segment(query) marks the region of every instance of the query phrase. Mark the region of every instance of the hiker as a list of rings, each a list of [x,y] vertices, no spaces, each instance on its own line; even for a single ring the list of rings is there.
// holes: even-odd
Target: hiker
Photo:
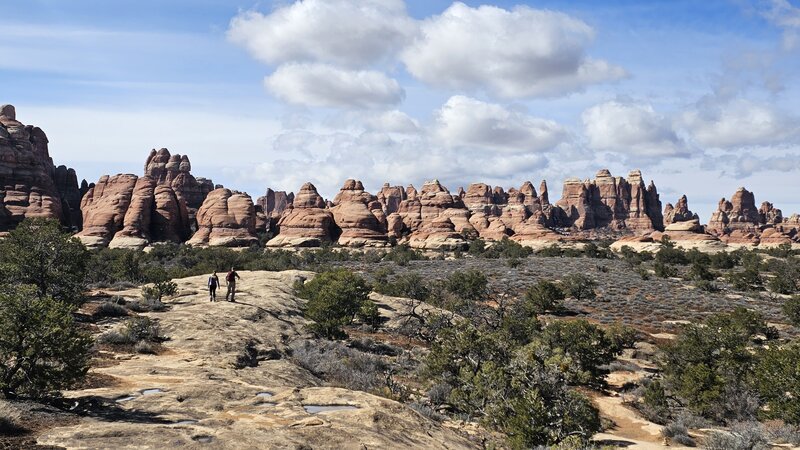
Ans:
[[[226,296],[226,300],[231,302],[235,302],[236,282],[237,278],[241,278],[232,266],[230,272],[226,275],[227,291]]]
[[[216,270],[209,278],[208,281],[208,286],[210,299],[211,303],[216,301],[216,292],[217,288],[220,284],[220,283]]]

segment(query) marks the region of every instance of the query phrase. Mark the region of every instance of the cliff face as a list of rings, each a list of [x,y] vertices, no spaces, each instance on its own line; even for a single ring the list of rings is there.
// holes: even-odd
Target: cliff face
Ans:
[[[75,229],[81,228],[80,201],[81,194],[75,171],[64,166],[55,167],[49,153],[47,136],[40,128],[23,124],[17,120],[15,108],[11,105],[3,105],[0,109],[0,232],[10,230],[27,217],[40,217],[60,220],[65,226]]]

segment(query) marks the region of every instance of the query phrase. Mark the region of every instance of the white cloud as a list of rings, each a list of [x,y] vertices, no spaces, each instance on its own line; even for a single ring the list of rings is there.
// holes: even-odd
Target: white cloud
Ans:
[[[738,157],[734,163],[734,172],[737,177],[748,177],[756,173],[763,172],[793,172],[800,171],[800,161],[797,157],[797,153],[792,154],[788,154],[760,158],[751,154],[744,154]]]
[[[244,47],[258,60],[271,64],[290,62],[324,62],[351,67],[364,67],[387,59],[399,50],[416,31],[416,23],[407,15],[404,2],[400,0],[301,0],[278,8],[268,14],[251,11],[241,13],[232,20],[227,34],[231,41]]]
[[[562,13],[519,6],[510,11],[492,6],[469,7],[457,1],[440,15],[426,20],[422,23],[420,36],[400,56],[411,74],[426,83],[456,89],[483,89],[506,98],[541,96],[554,96],[578,90],[589,84],[619,79],[625,76],[624,70],[605,61],[586,57],[586,48],[594,38],[594,30],[584,22]]]
[[[352,71],[324,64],[299,63],[281,65],[273,74],[265,78],[264,83],[268,90],[275,96],[288,103],[317,107],[370,108],[379,108],[399,103],[405,98],[405,92],[397,81],[377,71]]]
[[[651,105],[647,104],[624,101],[610,101],[592,107],[583,112],[582,119],[590,147],[597,150],[609,151],[626,154],[630,156],[689,156],[684,143],[673,128],[669,119],[657,113]]]
[[[393,133],[414,133],[419,131],[419,123],[405,113],[397,110],[390,110],[377,115],[371,115],[364,118],[364,122],[367,128],[371,130]]]
[[[687,111],[682,115],[681,122],[689,131],[694,139],[703,146],[728,149],[750,146],[767,145],[779,143],[795,139],[800,135],[800,127],[797,120],[791,119],[787,115],[768,105],[755,103],[751,101],[739,98],[726,102],[719,102],[711,100],[698,103],[694,108]]]
[[[782,29],[784,33],[783,40],[785,50],[792,50],[796,48],[800,45],[800,7],[795,7],[787,0],[762,0],[762,6],[761,15],[775,25]]]
[[[507,109],[500,105],[484,102],[464,96],[452,96],[436,114],[436,120],[434,126],[434,135],[447,147],[465,147],[490,149],[506,153],[523,153],[540,152],[552,149],[568,138],[568,133],[562,126],[553,121],[538,118]]]

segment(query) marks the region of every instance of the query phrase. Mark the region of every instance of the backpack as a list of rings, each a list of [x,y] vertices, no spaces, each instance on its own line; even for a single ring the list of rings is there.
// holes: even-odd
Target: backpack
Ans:
[[[234,271],[232,271],[228,273],[226,277],[226,281],[229,283],[231,283],[235,282],[236,272]]]
[[[211,276],[210,278],[209,276],[208,285],[210,287],[217,287],[218,282],[217,281],[217,277],[213,276]]]

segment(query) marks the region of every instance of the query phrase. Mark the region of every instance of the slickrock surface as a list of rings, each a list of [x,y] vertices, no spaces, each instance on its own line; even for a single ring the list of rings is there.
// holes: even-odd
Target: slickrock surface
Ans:
[[[79,204],[81,195],[75,171],[62,166],[56,167],[49,154],[48,139],[44,131],[37,127],[25,125],[17,120],[16,109],[11,105],[1,105],[0,110],[0,232],[11,230],[27,217],[35,217],[55,219],[59,220],[66,226],[77,229],[81,227]]]
[[[205,275],[178,280],[179,294],[168,302],[170,310],[146,315],[158,321],[168,338],[160,355],[117,355],[112,364],[92,370],[112,381],[107,386],[66,392],[64,396],[75,400],[78,411],[90,404],[91,413],[77,424],[51,429],[38,436],[38,443],[70,448],[159,449],[165,448],[278,449],[313,448],[318,449],[429,448],[456,449],[477,447],[447,422],[440,424],[428,420],[405,405],[363,392],[323,386],[323,382],[288,359],[286,351],[289,342],[305,336],[304,322],[300,310],[303,302],[291,294],[292,283],[301,277],[309,279],[312,273],[290,271],[281,273],[259,272],[242,272],[237,303],[209,303],[203,288],[206,280]],[[304,406],[332,406],[347,405],[348,409],[317,413],[307,412]],[[121,295],[137,295],[136,290]]]
[[[256,233],[256,217],[254,203],[249,195],[223,188],[210,192],[197,213],[198,230],[188,242],[189,245],[204,246],[248,247],[259,242]]]

